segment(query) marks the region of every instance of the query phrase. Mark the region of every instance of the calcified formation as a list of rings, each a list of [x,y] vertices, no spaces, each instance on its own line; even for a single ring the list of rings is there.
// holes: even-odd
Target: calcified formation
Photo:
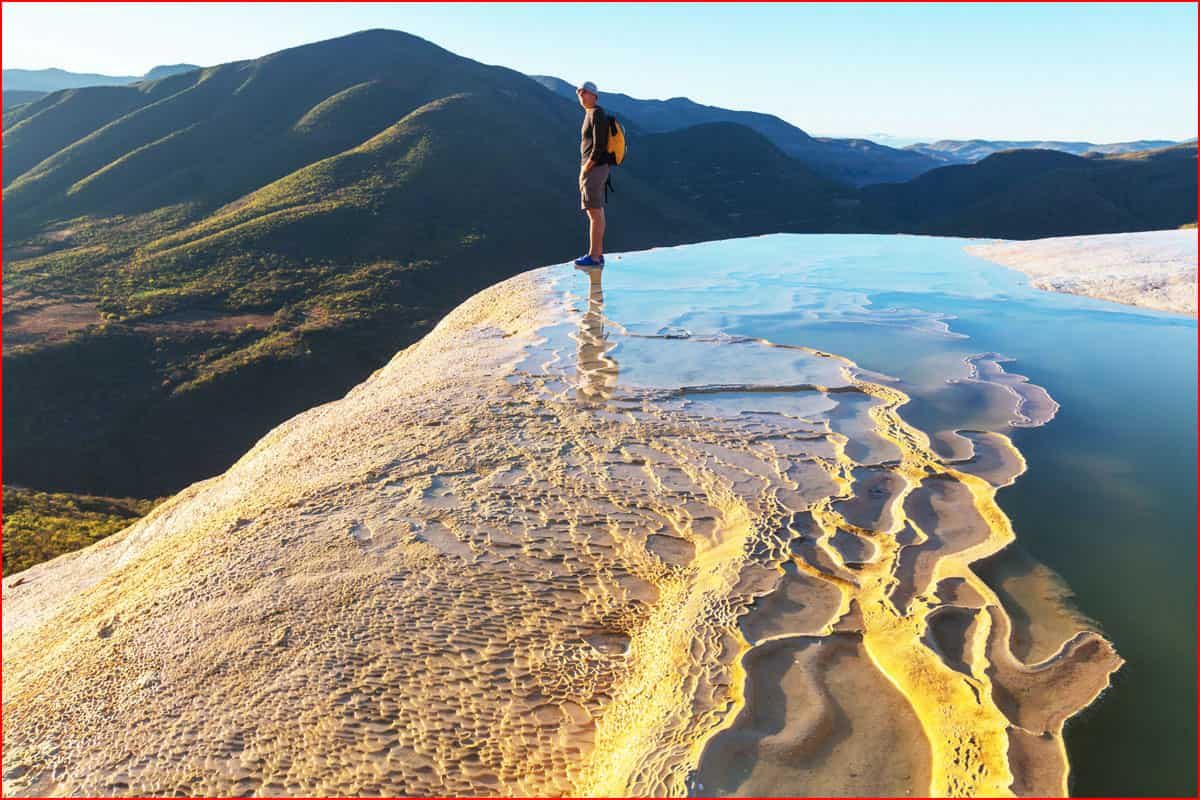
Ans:
[[[6,580],[4,596],[4,775],[8,792],[30,794],[713,794],[1062,794],[1067,788],[1062,722],[1097,696],[1120,661],[1107,642],[1045,591],[1017,625],[971,565],[1003,549],[1014,536],[993,495],[1025,468],[1006,436],[994,431],[939,431],[940,449],[900,417],[905,394],[835,355],[733,337],[633,336],[605,318],[599,274],[579,301],[555,287],[570,283],[562,270],[542,270],[512,279],[475,297],[342,400],[301,414],[270,433],[225,474],[192,486],[122,534]],[[1030,424],[1054,402],[983,356],[961,387],[1008,405],[996,415]]]
[[[967,252],[1024,272],[1032,278],[1031,284],[1039,289],[1089,296],[1120,303],[1196,316],[1197,310],[1197,230],[1168,230],[1046,238],[1028,241],[995,241],[966,246]]]

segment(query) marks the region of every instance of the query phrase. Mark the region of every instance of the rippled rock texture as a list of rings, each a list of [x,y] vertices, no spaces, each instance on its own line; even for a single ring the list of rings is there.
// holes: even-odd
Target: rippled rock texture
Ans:
[[[473,298],[342,400],[310,410],[275,429],[223,475],[192,486],[120,535],[7,579],[4,594],[5,789],[14,794],[607,795],[1064,794],[1067,774],[1062,722],[1098,696],[1121,661],[1091,622],[1070,610],[1053,576],[982,580],[975,571],[1014,539],[994,492],[1019,476],[1025,464],[1001,430],[916,430],[901,417],[907,397],[887,376],[868,373],[837,355],[749,338],[627,331],[605,315],[602,276],[554,268],[520,275]],[[1057,407],[1047,393],[1005,370],[1001,355],[981,354],[941,391],[960,394],[1004,424],[1040,425]],[[862,308],[852,313],[888,328],[895,316]]]

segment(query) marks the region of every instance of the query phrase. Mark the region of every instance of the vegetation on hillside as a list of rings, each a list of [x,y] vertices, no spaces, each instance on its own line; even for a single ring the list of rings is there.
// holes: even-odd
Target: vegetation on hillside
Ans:
[[[87,495],[42,492],[3,486],[3,577],[19,572],[35,564],[84,547],[125,528],[150,511],[160,500],[100,497]]]

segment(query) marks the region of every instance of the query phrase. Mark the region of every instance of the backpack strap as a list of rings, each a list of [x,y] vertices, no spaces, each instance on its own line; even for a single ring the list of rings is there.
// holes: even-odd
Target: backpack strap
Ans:
[[[611,182],[611,171],[610,174],[606,177],[606,181],[604,185],[605,201],[606,205],[608,201],[608,195],[610,191],[615,192]]]

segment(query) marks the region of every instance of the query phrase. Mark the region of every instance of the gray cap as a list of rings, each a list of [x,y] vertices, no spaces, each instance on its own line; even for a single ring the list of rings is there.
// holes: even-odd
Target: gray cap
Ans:
[[[585,81],[577,87],[577,90],[587,91],[593,94],[598,95],[598,91],[596,86],[594,82],[590,81]]]

